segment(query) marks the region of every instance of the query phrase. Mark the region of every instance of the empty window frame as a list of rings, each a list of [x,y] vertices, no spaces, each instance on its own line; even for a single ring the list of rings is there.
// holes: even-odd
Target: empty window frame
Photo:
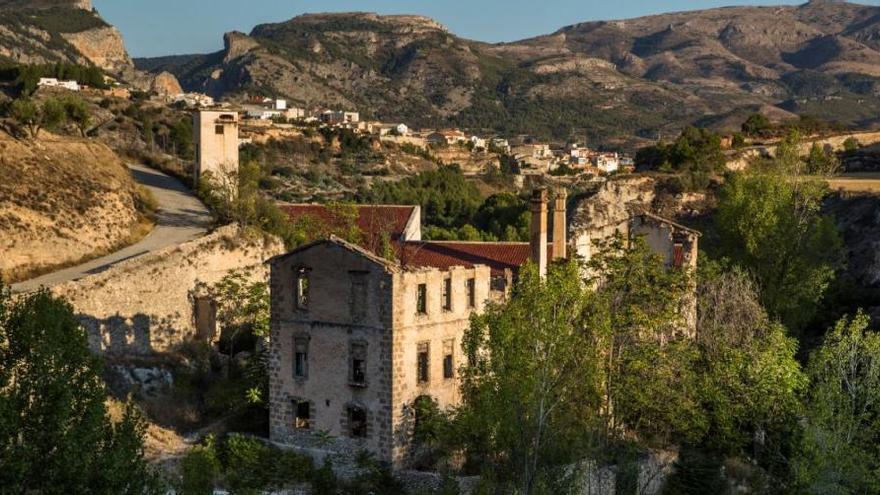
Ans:
[[[422,315],[427,314],[427,284],[418,284],[417,290],[416,313]]]
[[[468,308],[476,308],[475,278],[469,278],[466,282],[466,286],[467,300]]]
[[[215,125],[215,134],[218,135],[223,135],[225,132],[224,125],[223,125],[217,124],[219,125]]]
[[[350,292],[349,301],[351,318],[355,322],[361,322],[366,318],[367,308],[367,272],[349,272],[350,282]]]
[[[294,421],[294,425],[296,429],[310,429],[311,411],[311,404],[307,401],[294,400],[293,402],[295,418]]]
[[[423,343],[419,343],[417,347],[417,380],[419,384],[428,383],[430,378],[430,350],[429,343],[425,342]]]
[[[295,305],[298,310],[308,310],[310,299],[310,277],[309,270],[304,267],[298,267],[295,269],[294,286]]]
[[[348,406],[347,411],[347,415],[349,430],[349,436],[353,438],[367,438],[367,413],[365,409],[359,406]]]
[[[357,341],[359,342],[352,342],[350,346],[350,362],[349,379],[351,385],[358,386],[366,386],[367,382],[367,342]]]
[[[452,311],[452,278],[445,278],[443,282],[442,291],[442,295],[443,307],[444,311]]]
[[[443,342],[443,375],[444,379],[452,379],[454,376],[454,340],[450,339]]]
[[[293,370],[294,378],[308,378],[308,345],[309,341],[307,337],[299,336],[294,338],[294,357]]]

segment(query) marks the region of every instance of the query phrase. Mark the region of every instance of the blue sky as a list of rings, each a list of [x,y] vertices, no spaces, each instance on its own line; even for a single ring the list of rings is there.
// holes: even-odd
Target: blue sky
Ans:
[[[255,24],[282,21],[306,12],[370,11],[386,14],[419,14],[432,17],[449,27],[452,32],[463,37],[490,42],[511,41],[552,32],[563,26],[585,21],[626,18],[665,12],[757,3],[749,0],[467,0],[374,0],[368,1],[332,0],[92,0],[95,6],[104,18],[122,31],[129,51],[135,57],[211,52],[222,48],[222,33],[233,30],[249,32]],[[803,1],[769,0],[773,4],[797,4]],[[867,0],[860,3],[880,5],[880,0]]]

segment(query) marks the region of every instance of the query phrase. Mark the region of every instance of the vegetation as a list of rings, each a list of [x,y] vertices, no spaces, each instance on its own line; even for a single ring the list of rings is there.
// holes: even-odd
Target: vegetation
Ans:
[[[106,392],[101,376],[101,362],[89,352],[86,334],[69,304],[41,291],[13,301],[7,289],[0,292],[0,466],[0,486],[14,493],[56,493],[61,488],[70,493],[132,494],[161,493],[159,483],[143,457],[143,438],[145,427],[134,404],[126,404],[121,420],[111,421],[105,404]]]
[[[731,175],[721,190],[716,223],[721,237],[721,254],[747,270],[757,281],[762,302],[772,317],[780,319],[791,331],[801,331],[815,314],[820,300],[843,262],[842,240],[833,219],[819,211],[828,186],[821,180],[808,178],[803,175],[811,165],[797,155],[797,136],[793,135],[779,146],[776,159],[755,167],[755,171]],[[826,174],[823,163],[816,163],[811,173]]]
[[[190,450],[182,461],[181,476],[176,485],[183,495],[210,495],[215,487],[222,487],[233,493],[259,493],[263,490],[282,490],[301,483],[310,483],[315,493],[321,495],[354,495],[368,493],[378,493],[394,495],[403,493],[399,483],[392,477],[388,467],[376,462],[368,455],[358,455],[359,462],[362,473],[350,482],[337,479],[329,460],[316,469],[310,457],[273,447],[256,438],[235,434],[231,434],[221,438],[209,436],[203,444]]]
[[[463,340],[467,363],[462,369],[464,405],[450,418],[454,441],[444,444],[448,452],[465,451],[468,470],[478,472],[501,492],[540,493],[566,485],[574,474],[566,467],[584,459],[630,465],[639,449],[668,447],[682,443],[731,456],[750,454],[756,434],[764,438],[764,453],[755,458],[766,470],[776,473],[778,454],[784,453],[806,381],[795,358],[796,342],[766,316],[745,273],[716,268],[702,277],[697,304],[696,340],[689,333],[687,293],[692,283],[686,273],[669,269],[642,243],[627,247],[617,240],[589,262],[590,273],[602,273],[601,277],[584,286],[577,263],[552,264],[545,281],[530,267],[525,268],[508,303],[491,305],[483,315],[475,317]]]
[[[87,105],[82,99],[72,96],[68,96],[61,98],[47,98],[41,103],[28,98],[20,98],[13,101],[9,107],[9,116],[25,129],[28,136],[32,139],[36,139],[42,129],[56,130],[68,122],[73,123],[84,137],[91,120],[91,114]]]
[[[704,189],[708,186],[710,177],[722,171],[726,160],[722,153],[720,136],[706,129],[691,127],[687,127],[673,143],[661,143],[641,149],[637,152],[635,160],[638,167],[645,169],[679,173],[683,177],[685,189]]]
[[[107,88],[103,73],[99,67],[59,62],[55,64],[41,65],[18,65],[0,66],[0,81],[12,82],[20,95],[27,97],[32,95],[37,88],[40,78],[55,78],[61,80],[76,80],[79,84],[97,88]],[[10,13],[6,11],[4,15]]]
[[[427,239],[442,240],[492,241],[496,240],[517,241],[527,240],[530,221],[527,201],[513,194],[503,193],[492,195],[484,200],[474,183],[465,178],[458,166],[451,165],[406,178],[398,182],[385,182],[376,184],[370,191],[364,193],[358,198],[360,202],[384,204],[416,204],[421,205],[424,225],[424,235]]]

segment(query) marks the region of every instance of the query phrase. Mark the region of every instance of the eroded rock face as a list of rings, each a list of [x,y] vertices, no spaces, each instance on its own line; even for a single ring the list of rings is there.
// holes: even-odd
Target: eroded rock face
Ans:
[[[106,71],[118,74],[129,68],[133,67],[133,63],[126,50],[121,33],[114,27],[109,26],[76,33],[64,33],[63,37],[93,64]]]
[[[151,90],[160,95],[171,96],[180,94],[184,92],[175,76],[168,72],[160,72],[154,79],[151,85]]]

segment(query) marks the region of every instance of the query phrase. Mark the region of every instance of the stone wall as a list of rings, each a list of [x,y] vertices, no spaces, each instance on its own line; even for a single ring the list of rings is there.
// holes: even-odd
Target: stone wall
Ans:
[[[799,145],[799,153],[803,155],[808,154],[811,148],[814,143],[824,148],[829,147],[834,151],[842,151],[844,146],[844,142],[851,138],[855,140],[860,146],[864,147],[872,145],[880,142],[880,131],[868,131],[866,132],[856,132],[837,135],[828,137],[812,139],[805,139]],[[735,171],[743,170],[748,167],[751,161],[759,157],[775,156],[777,146],[774,143],[769,145],[750,147],[739,151],[729,159],[725,166],[728,170]]]
[[[59,285],[52,289],[53,293],[68,300],[88,331],[92,351],[119,354],[144,354],[167,351],[195,336],[194,302],[201,284],[215,284],[231,270],[244,269],[256,280],[265,280],[268,272],[262,262],[284,250],[279,240],[261,237],[244,237],[236,226],[225,226],[204,237],[178,246],[174,246],[117,264],[103,272],[75,281]]]

